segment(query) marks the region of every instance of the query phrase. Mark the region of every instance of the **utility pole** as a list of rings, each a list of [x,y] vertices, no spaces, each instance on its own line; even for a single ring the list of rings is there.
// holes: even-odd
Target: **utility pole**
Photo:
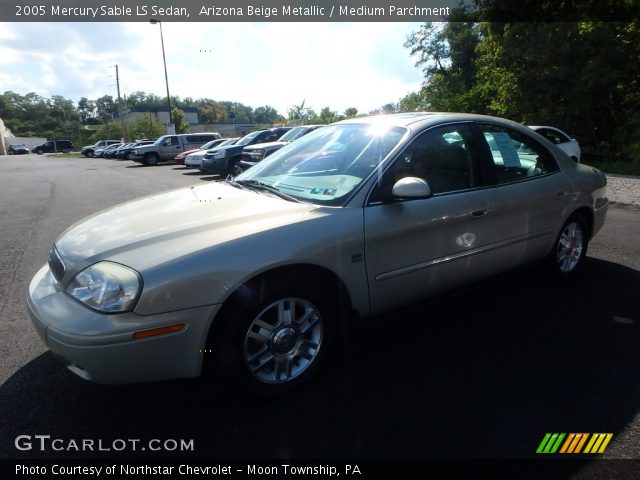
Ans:
[[[122,117],[122,109],[121,96],[119,78],[119,68],[117,64],[115,66],[114,64],[116,76],[117,96],[117,104],[116,102],[117,110],[117,114],[120,119],[121,123],[122,131],[121,141],[123,141],[129,136],[125,134],[126,127],[124,119]]]
[[[121,99],[120,89],[119,78],[119,73],[118,66],[116,63],[115,67],[116,75],[117,89],[117,93],[118,101],[122,100]]]
[[[168,77],[167,72],[166,59],[164,45],[162,27],[162,22],[154,18],[150,19],[150,24],[159,24],[160,28],[161,39],[161,43],[163,58],[166,88],[167,94],[167,99],[169,112],[169,125],[173,124],[173,121],[171,109],[171,102],[169,90]]]

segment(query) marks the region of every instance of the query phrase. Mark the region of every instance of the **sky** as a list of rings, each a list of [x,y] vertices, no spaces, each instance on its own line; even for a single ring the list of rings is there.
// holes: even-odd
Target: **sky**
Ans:
[[[288,109],[303,102],[318,112],[326,105],[339,113],[352,106],[365,113],[389,103],[394,103],[407,94],[418,90],[424,78],[404,44],[407,36],[420,26],[416,23],[200,23],[182,23],[166,22],[162,24],[171,96],[234,101],[254,107],[270,105],[286,116]],[[122,95],[138,91],[166,96],[159,25],[136,23],[0,23],[0,93],[9,90],[21,94],[35,92],[45,97],[60,95],[76,101],[84,96],[92,100],[105,94],[117,97],[114,65],[118,65]]]

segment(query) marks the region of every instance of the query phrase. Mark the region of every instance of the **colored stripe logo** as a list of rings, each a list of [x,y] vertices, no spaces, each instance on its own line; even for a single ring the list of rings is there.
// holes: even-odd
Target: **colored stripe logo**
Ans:
[[[600,454],[604,452],[613,436],[613,433],[546,433],[543,438],[536,451],[537,454],[577,454],[581,453],[588,454]]]

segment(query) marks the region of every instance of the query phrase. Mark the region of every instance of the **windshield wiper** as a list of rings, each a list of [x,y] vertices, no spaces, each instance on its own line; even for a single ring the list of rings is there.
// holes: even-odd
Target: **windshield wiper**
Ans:
[[[290,195],[284,193],[272,186],[266,184],[258,180],[254,179],[247,180],[233,180],[232,182],[237,184],[243,186],[249,187],[254,189],[268,192],[286,200],[295,202],[302,203],[300,200]]]

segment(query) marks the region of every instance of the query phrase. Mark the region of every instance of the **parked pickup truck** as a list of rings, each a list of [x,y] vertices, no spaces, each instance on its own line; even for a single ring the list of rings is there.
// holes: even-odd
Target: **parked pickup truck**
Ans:
[[[221,138],[220,133],[196,133],[192,134],[166,135],[159,138],[151,145],[140,146],[135,148],[130,159],[148,166],[155,165],[161,161],[169,161],[174,159],[176,155],[187,150],[197,148],[212,140]]]

